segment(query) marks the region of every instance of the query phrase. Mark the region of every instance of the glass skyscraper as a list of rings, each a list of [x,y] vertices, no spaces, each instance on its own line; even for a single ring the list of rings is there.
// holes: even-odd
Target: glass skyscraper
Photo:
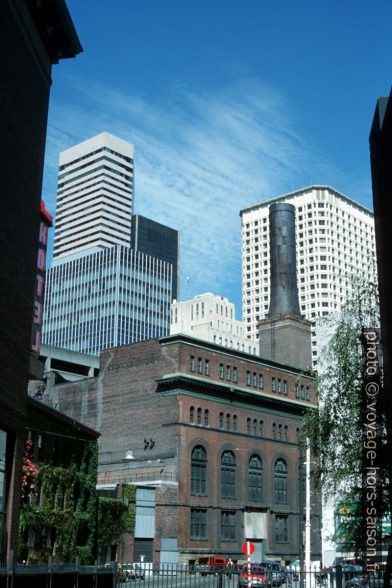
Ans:
[[[149,249],[147,242],[144,248],[131,248],[131,234],[133,183],[133,146],[107,133],[103,133],[61,153],[58,186],[54,255],[51,269],[47,270],[42,335],[44,344],[96,355],[103,349],[168,335],[170,327],[170,306],[173,296],[173,276],[177,277],[177,256],[174,263],[162,251]],[[178,231],[167,229],[172,240],[178,243]]]
[[[54,263],[47,277],[45,295],[46,306],[44,336],[44,341],[48,345],[66,348],[90,354],[98,354],[100,350],[156,337],[162,337],[168,334],[168,318],[170,314],[172,271],[172,265],[163,261],[122,246],[109,247],[111,248],[97,250],[60,263]]]

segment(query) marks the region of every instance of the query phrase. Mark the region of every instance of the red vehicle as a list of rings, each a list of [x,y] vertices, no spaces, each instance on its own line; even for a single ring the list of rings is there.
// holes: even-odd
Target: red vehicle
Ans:
[[[268,572],[267,568],[259,564],[252,563],[250,566],[250,574],[247,565],[242,567],[238,580],[238,588],[246,588],[249,586],[260,588],[261,587],[268,586]]]
[[[197,560],[195,568],[201,575],[205,575],[212,572],[225,571],[227,570],[228,566],[229,559],[219,556],[209,556],[211,557],[200,558]]]

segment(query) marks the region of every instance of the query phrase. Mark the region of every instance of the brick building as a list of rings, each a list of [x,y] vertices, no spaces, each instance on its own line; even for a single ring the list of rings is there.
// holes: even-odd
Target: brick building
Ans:
[[[246,538],[256,543],[255,559],[265,558],[290,562],[298,558],[305,497],[299,474],[300,463],[297,438],[304,412],[316,405],[315,381],[308,372],[183,335],[174,335],[158,340],[153,340],[107,350],[101,353],[99,376],[81,381],[58,384],[49,375],[44,401],[101,433],[99,455],[98,478],[100,490],[110,492],[120,483],[136,484],[136,523],[134,537],[124,548],[123,561],[139,561],[142,554],[144,561],[190,563],[203,555],[220,554],[242,560],[241,546]],[[320,559],[318,496],[312,496],[313,558]]]
[[[20,470],[27,412],[27,386],[31,368],[30,359],[34,294],[36,286],[41,191],[48,109],[52,67],[62,59],[73,57],[82,50],[73,24],[64,0],[47,0],[40,2],[24,0],[5,0],[0,3],[0,51],[2,73],[0,77],[0,150],[1,160],[0,183],[0,245],[2,253],[0,260],[0,346],[1,350],[0,373],[0,563],[17,548],[20,493]]]

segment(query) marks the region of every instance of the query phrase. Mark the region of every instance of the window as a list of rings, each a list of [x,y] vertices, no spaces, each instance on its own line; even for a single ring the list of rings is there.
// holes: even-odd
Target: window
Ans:
[[[276,543],[288,543],[288,515],[276,515],[275,522],[275,539]]]
[[[236,466],[234,453],[230,451],[226,451],[222,454],[221,463],[221,473],[220,477],[221,487],[221,497],[226,498],[235,498],[235,470]]]
[[[287,387],[287,382],[285,379],[283,382],[283,394],[287,396],[288,392]]]
[[[231,428],[231,415],[228,413],[227,412],[226,419],[226,430],[230,430]]]
[[[191,509],[191,539],[200,540],[207,539],[207,526],[206,528],[207,511],[199,509]]]
[[[252,455],[249,460],[249,469],[248,484],[249,500],[256,501],[262,501],[262,465],[261,458],[257,455]]]
[[[233,367],[233,382],[236,383],[238,382],[238,372],[236,367]]]
[[[219,377],[220,379],[224,379],[224,364],[221,363],[219,366]]]
[[[263,428],[264,424],[262,420],[260,420],[259,423],[259,436],[262,437],[263,435]]]
[[[190,414],[189,419],[190,423],[194,424],[194,408],[192,405],[190,408]]]
[[[282,459],[278,459],[276,462],[274,472],[274,495],[276,503],[287,503],[287,467],[286,462]]]
[[[254,419],[253,422],[253,434],[256,435],[257,435],[257,425],[258,427],[257,419]]]
[[[197,363],[197,372],[200,374],[202,374],[202,358],[198,358]]]
[[[277,432],[276,423],[273,423],[272,426],[272,435],[273,439],[276,439],[277,435]]]
[[[255,372],[253,372],[252,381],[254,387],[258,386],[257,385],[257,373]]]
[[[209,425],[209,410],[207,409],[205,409],[204,414],[204,424],[207,428]]]
[[[272,376],[271,383],[271,388],[272,392],[276,392],[276,379],[273,377]]]
[[[247,371],[246,376],[246,385],[251,385],[251,373],[248,369]]]
[[[297,383],[294,384],[295,397],[298,398],[299,398],[299,384]]]
[[[251,420],[248,416],[247,421],[247,433],[250,434],[251,428]]]
[[[202,424],[202,409],[199,407],[197,410],[197,425],[201,426]]]
[[[219,428],[222,429],[224,428],[224,416],[223,412],[220,412],[219,417]]]
[[[230,381],[231,379],[231,368],[230,366],[226,366],[226,380]]]
[[[301,399],[305,399],[305,388],[302,384],[301,387]]]
[[[310,393],[310,388],[308,385],[306,388],[306,400],[310,400],[311,396]]]
[[[263,389],[263,374],[259,373],[259,388],[262,389]]]
[[[207,486],[206,482],[207,478],[207,453],[205,449],[201,446],[197,446],[192,450],[191,461],[191,494],[197,496],[203,496],[207,495]]]
[[[235,513],[233,512],[221,511],[221,540],[235,540]]]
[[[281,379],[278,379],[277,382],[277,392],[280,394],[282,392]]]
[[[233,415],[233,431],[237,431],[238,419],[237,415]]]
[[[288,441],[288,427],[286,424],[284,427],[283,435],[283,439],[284,441]]]
[[[205,375],[209,376],[210,374],[209,360],[207,358],[204,363],[204,371]]]
[[[194,356],[190,356],[190,371],[193,372],[195,371],[195,360]]]

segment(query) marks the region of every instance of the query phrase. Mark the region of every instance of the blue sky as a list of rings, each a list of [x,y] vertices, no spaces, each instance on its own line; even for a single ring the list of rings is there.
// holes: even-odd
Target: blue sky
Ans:
[[[51,213],[55,210],[58,152],[105,129],[135,145],[135,211],[180,230],[181,247],[181,300],[209,290],[228,297],[236,304],[238,319],[241,313],[241,234],[239,210],[248,205],[313,183],[327,184],[372,207],[368,143],[368,136],[377,97],[389,94],[390,86],[392,4],[387,0],[296,0],[200,0],[196,3],[189,0],[66,0],[84,50],[83,54],[54,66],[48,127],[43,196]]]

